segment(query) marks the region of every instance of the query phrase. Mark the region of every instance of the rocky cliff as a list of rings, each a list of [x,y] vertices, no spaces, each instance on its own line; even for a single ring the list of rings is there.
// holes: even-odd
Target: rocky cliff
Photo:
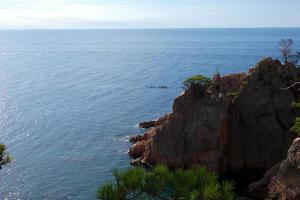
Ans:
[[[300,79],[300,71],[292,65],[282,65],[279,61],[268,58],[258,63],[256,67],[250,69],[248,73],[235,74],[224,76],[216,75],[209,86],[192,85],[182,94],[174,100],[173,111],[160,118],[157,123],[151,122],[152,127],[143,135],[132,138],[134,143],[129,152],[131,156],[137,158],[134,163],[143,163],[147,164],[164,163],[173,168],[184,167],[189,167],[196,164],[206,165],[209,169],[217,171],[221,174],[254,178],[272,167],[285,158],[288,149],[295,137],[289,130],[299,112],[291,106],[291,102],[299,99],[298,87],[284,89]]]
[[[253,197],[261,199],[268,199],[275,200],[279,199],[284,200],[300,200],[300,138],[296,138],[293,143],[289,150],[288,149],[287,159],[283,161],[276,165],[268,171],[262,179],[252,184],[247,187],[248,193]]]

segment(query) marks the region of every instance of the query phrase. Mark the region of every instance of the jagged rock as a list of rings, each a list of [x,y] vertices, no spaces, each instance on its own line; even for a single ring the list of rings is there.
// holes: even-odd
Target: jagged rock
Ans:
[[[213,78],[212,86],[211,87],[215,94],[216,93],[222,93],[228,96],[228,93],[231,93],[238,92],[242,83],[244,82],[247,76],[246,73],[241,73],[239,74],[232,74],[221,77],[220,75],[215,75]]]
[[[249,70],[247,75],[243,73],[214,78],[210,86],[206,87],[192,85],[181,95],[174,100],[172,113],[168,114],[164,122],[150,130],[151,136],[144,139],[147,143],[145,150],[141,156],[141,160],[150,164],[163,163],[171,167],[189,167],[196,164],[204,164],[210,169],[222,173],[236,176],[240,179],[247,177],[254,178],[269,169],[284,158],[289,147],[295,137],[289,130],[299,112],[291,108],[291,102],[298,98],[296,88],[285,90],[281,89],[290,85],[299,78],[299,71],[296,67],[289,65],[282,65],[279,61],[269,58],[258,63],[256,67]],[[250,172],[256,172],[252,175],[248,176]]]
[[[155,121],[155,127],[159,126],[166,122],[168,119],[169,114],[166,114],[160,117],[160,118]]]
[[[136,143],[131,147],[129,151],[129,155],[134,158],[138,158],[142,156],[146,148],[147,142],[149,141],[143,140],[141,141],[140,141]]]
[[[261,199],[280,200],[300,200],[300,171],[299,167],[300,143],[300,138],[294,139],[294,141],[288,152],[287,159],[274,166],[271,170],[268,171],[264,177],[260,180],[256,182],[251,184],[247,187],[247,191],[252,197]]]
[[[298,138],[294,140],[293,144],[290,148],[288,152],[287,160],[297,169],[300,169],[300,138]]]
[[[149,129],[146,133],[142,135],[138,135],[130,137],[129,140],[131,142],[134,144],[141,141],[146,140],[150,140],[156,133],[155,129],[151,128],[152,129]]]
[[[148,121],[139,123],[139,127],[142,128],[146,129],[159,126],[163,124],[168,118],[168,114],[166,114],[164,115],[159,118],[160,119]]]
[[[132,157],[134,158],[138,158],[143,156],[144,152],[145,152],[147,147],[149,144],[151,139],[156,133],[154,128],[152,128],[143,135],[134,136],[129,140],[134,143],[134,145],[130,147],[128,154]],[[144,159],[142,158],[141,159],[137,159],[134,163],[137,163]]]
[[[129,137],[129,141],[134,144],[141,141],[145,140],[145,139],[144,135],[135,135],[137,136],[133,136]]]
[[[155,127],[155,122],[157,121],[153,120],[152,121],[148,121],[139,123],[139,127],[142,128],[149,129],[147,128]]]

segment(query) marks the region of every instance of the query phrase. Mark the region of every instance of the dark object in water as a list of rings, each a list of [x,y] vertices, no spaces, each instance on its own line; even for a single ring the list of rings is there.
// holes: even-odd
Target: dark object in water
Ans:
[[[165,86],[161,85],[162,86],[150,86],[150,88],[164,89],[167,89],[168,87],[169,86]]]

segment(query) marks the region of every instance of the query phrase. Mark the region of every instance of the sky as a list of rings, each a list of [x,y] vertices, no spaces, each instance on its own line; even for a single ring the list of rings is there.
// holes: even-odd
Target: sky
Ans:
[[[0,0],[0,29],[30,29],[73,28],[77,29],[84,28],[152,28],[199,28],[252,27],[300,27],[300,0]]]

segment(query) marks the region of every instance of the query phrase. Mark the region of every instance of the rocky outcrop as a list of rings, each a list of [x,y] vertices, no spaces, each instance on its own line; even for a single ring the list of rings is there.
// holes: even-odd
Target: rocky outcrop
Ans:
[[[268,171],[264,177],[260,180],[252,184],[247,187],[247,191],[252,197],[261,199],[265,199],[278,200],[276,199],[285,200],[300,200],[300,138],[294,139],[294,141],[288,152],[287,159],[281,162]]]
[[[141,141],[146,140],[151,140],[151,139],[156,133],[156,129],[153,128],[149,130],[144,134],[142,135],[133,136],[129,138],[129,141],[133,143],[134,144]]]
[[[145,141],[142,154],[138,160],[148,164],[163,163],[171,167],[189,167],[196,164],[203,164],[215,171],[229,175],[252,177],[264,172],[283,159],[295,136],[289,130],[295,118],[299,113],[290,106],[292,101],[298,98],[297,88],[292,88],[287,90],[281,89],[290,85],[299,78],[299,70],[291,65],[282,65],[279,61],[269,58],[260,62],[246,74],[244,73],[225,76],[216,75],[209,86],[192,85],[181,95],[174,100],[173,110],[170,114],[166,115],[160,124],[155,126],[145,133],[145,137],[140,137],[138,142]],[[133,152],[137,148],[142,149],[135,144],[129,151]],[[253,176],[248,175],[255,172]]]
[[[138,158],[142,156],[145,151],[147,144],[148,142],[149,144],[149,140],[140,140],[142,141],[137,141],[132,147],[131,149],[130,147],[129,154],[130,156],[134,158]]]
[[[147,128],[155,127],[155,122],[157,121],[151,120],[153,121],[148,121],[139,123],[139,127],[142,128],[149,129]]]
[[[166,114],[164,115],[158,119],[157,120],[153,120],[139,123],[139,127],[142,128],[148,129],[149,128],[156,127],[161,125],[167,120],[168,114]]]

